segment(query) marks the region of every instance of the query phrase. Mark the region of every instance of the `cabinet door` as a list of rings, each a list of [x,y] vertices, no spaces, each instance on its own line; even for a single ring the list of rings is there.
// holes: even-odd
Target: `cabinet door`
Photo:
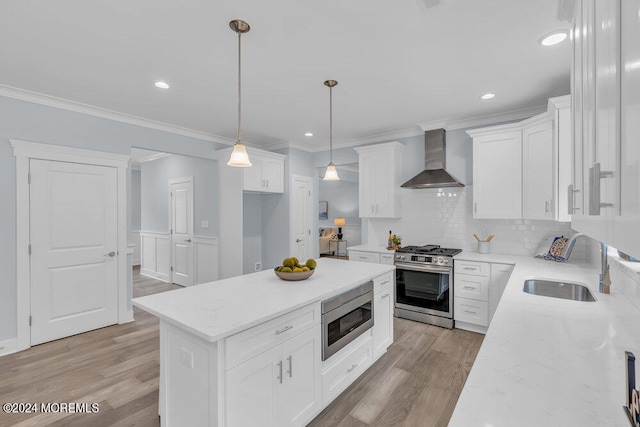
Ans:
[[[640,258],[640,200],[640,70],[640,9],[640,0],[623,0],[622,4],[621,17],[621,130],[620,199],[620,216],[614,219],[614,246],[636,258]]]
[[[279,389],[284,378],[284,367],[281,360],[281,347],[278,346],[226,372],[226,391],[227,425],[231,427],[260,426],[268,426],[279,427],[278,416],[281,411],[281,401]]]
[[[474,218],[522,219],[522,131],[510,131],[474,138],[473,144],[473,178]]]
[[[380,255],[376,253],[370,252],[349,251],[349,260],[354,261],[374,263],[380,263]]]
[[[376,175],[375,177],[376,160],[373,152],[359,155],[359,213],[360,217],[376,217],[376,191],[375,187]]]
[[[262,159],[255,154],[250,157],[250,160],[253,166],[249,167],[243,168],[243,191],[251,191],[260,192],[264,191],[263,181],[262,176]]]
[[[262,160],[262,180],[264,187],[264,191],[275,193],[282,193],[284,189],[284,178],[283,161],[274,159],[266,158]]]
[[[567,190],[571,191],[571,209],[570,215],[584,215],[583,194],[584,196],[583,175],[582,138],[583,122],[583,69],[583,48],[585,36],[583,32],[582,1],[576,1],[574,8],[574,17],[571,30],[573,43],[572,48],[571,97],[571,120],[572,124],[571,129],[572,134],[571,155],[571,183],[572,187]]]
[[[321,378],[320,374],[321,356],[321,324],[285,342],[282,346],[283,379],[282,396],[282,418],[278,426],[298,426],[306,424],[321,409]],[[249,425],[263,425],[259,423]],[[251,405],[245,407],[250,409]]]
[[[514,267],[513,265],[509,264],[491,263],[491,279],[489,293],[489,321],[490,323],[494,314]]]
[[[526,127],[522,130],[523,159],[523,219],[554,219],[554,184],[556,180],[556,173],[557,165],[554,160],[553,123],[550,121]]]
[[[374,294],[374,324],[372,333],[373,335],[373,356],[374,360],[384,353],[393,341],[393,287],[387,287]]]
[[[557,165],[558,177],[557,192],[554,199],[557,201],[555,212],[557,221],[570,222],[574,211],[576,200],[572,172],[572,151],[573,141],[571,137],[571,107],[557,109],[555,118],[554,137],[557,148],[553,149],[558,153]]]

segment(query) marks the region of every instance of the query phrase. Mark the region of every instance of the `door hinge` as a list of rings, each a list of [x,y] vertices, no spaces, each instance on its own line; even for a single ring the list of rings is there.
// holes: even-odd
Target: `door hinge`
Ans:
[[[173,229],[170,229],[170,234],[173,234]]]
[[[31,184],[31,174],[29,171],[28,176],[28,184]]]
[[[32,317],[30,314],[29,319],[29,326],[32,326]]]
[[[309,189],[308,194],[310,196],[311,196],[311,192]]]
[[[32,248],[30,243],[28,246],[28,254],[31,255],[32,253]]]
[[[170,192],[170,197],[173,197],[173,192]]]
[[[173,272],[174,270],[173,266],[171,266],[170,271]]]

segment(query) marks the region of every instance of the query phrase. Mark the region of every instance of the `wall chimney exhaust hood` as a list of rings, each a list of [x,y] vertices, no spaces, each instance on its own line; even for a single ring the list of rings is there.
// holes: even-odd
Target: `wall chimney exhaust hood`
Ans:
[[[459,187],[465,187],[463,184],[446,170],[446,142],[444,129],[436,129],[425,132],[425,170],[420,173],[408,181],[401,185],[400,187],[417,189],[426,188]]]

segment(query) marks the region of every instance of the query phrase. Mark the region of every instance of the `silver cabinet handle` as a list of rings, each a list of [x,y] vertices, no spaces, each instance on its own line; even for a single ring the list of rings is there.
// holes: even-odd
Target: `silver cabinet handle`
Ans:
[[[386,294],[381,297],[381,298],[385,298],[390,297],[390,294]]]
[[[466,310],[463,311],[466,313],[473,314],[478,314],[474,311]]]
[[[388,283],[391,281],[388,279],[382,282],[381,283],[380,285],[383,285]]]
[[[545,213],[549,213],[549,201],[545,201]]]
[[[589,170],[590,192],[589,209],[589,215],[600,215],[600,208],[614,206],[610,203],[601,203],[601,179],[609,176],[613,176],[613,171],[601,171],[601,167],[600,163],[595,163]]]
[[[462,288],[467,289],[476,289],[475,287],[471,286],[465,286]]]
[[[289,365],[289,369],[287,373],[288,373],[290,378],[292,377],[292,357],[291,355],[286,359],[288,359]]]
[[[464,270],[471,270],[473,271],[477,269],[476,267],[464,267]]]
[[[347,369],[347,373],[351,373],[353,370],[357,368],[358,364],[354,364],[350,367],[352,368]]]
[[[283,375],[282,377],[283,369],[283,365],[282,361],[279,361],[278,364],[279,368],[279,372],[278,379],[281,384],[282,384],[283,380]]]
[[[280,330],[276,331],[276,335],[282,334],[283,333],[293,328],[293,326],[286,326],[286,327]]]
[[[581,209],[579,207],[575,207],[575,193],[580,192],[579,188],[575,190],[573,184],[572,184],[568,186],[568,208],[567,213],[570,215],[576,213],[574,212]]]
[[[474,205],[474,213],[477,213],[477,202],[475,202]]]
[[[105,258],[106,256],[110,257],[114,257],[116,254],[116,252],[115,251],[111,251],[107,254],[105,254]]]

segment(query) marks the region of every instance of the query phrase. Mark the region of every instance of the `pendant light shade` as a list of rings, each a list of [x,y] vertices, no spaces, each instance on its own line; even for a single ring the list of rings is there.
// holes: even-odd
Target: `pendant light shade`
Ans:
[[[338,82],[334,80],[328,80],[323,83],[330,88],[330,162],[327,167],[323,180],[330,181],[335,181],[340,179],[338,173],[334,164],[332,160],[332,88],[338,84]]]
[[[230,28],[238,34],[238,133],[237,131],[238,136],[229,160],[227,165],[235,167],[248,167],[252,166],[246,148],[241,138],[241,34],[249,31],[250,27],[247,22],[240,20],[234,20],[229,23]]]

